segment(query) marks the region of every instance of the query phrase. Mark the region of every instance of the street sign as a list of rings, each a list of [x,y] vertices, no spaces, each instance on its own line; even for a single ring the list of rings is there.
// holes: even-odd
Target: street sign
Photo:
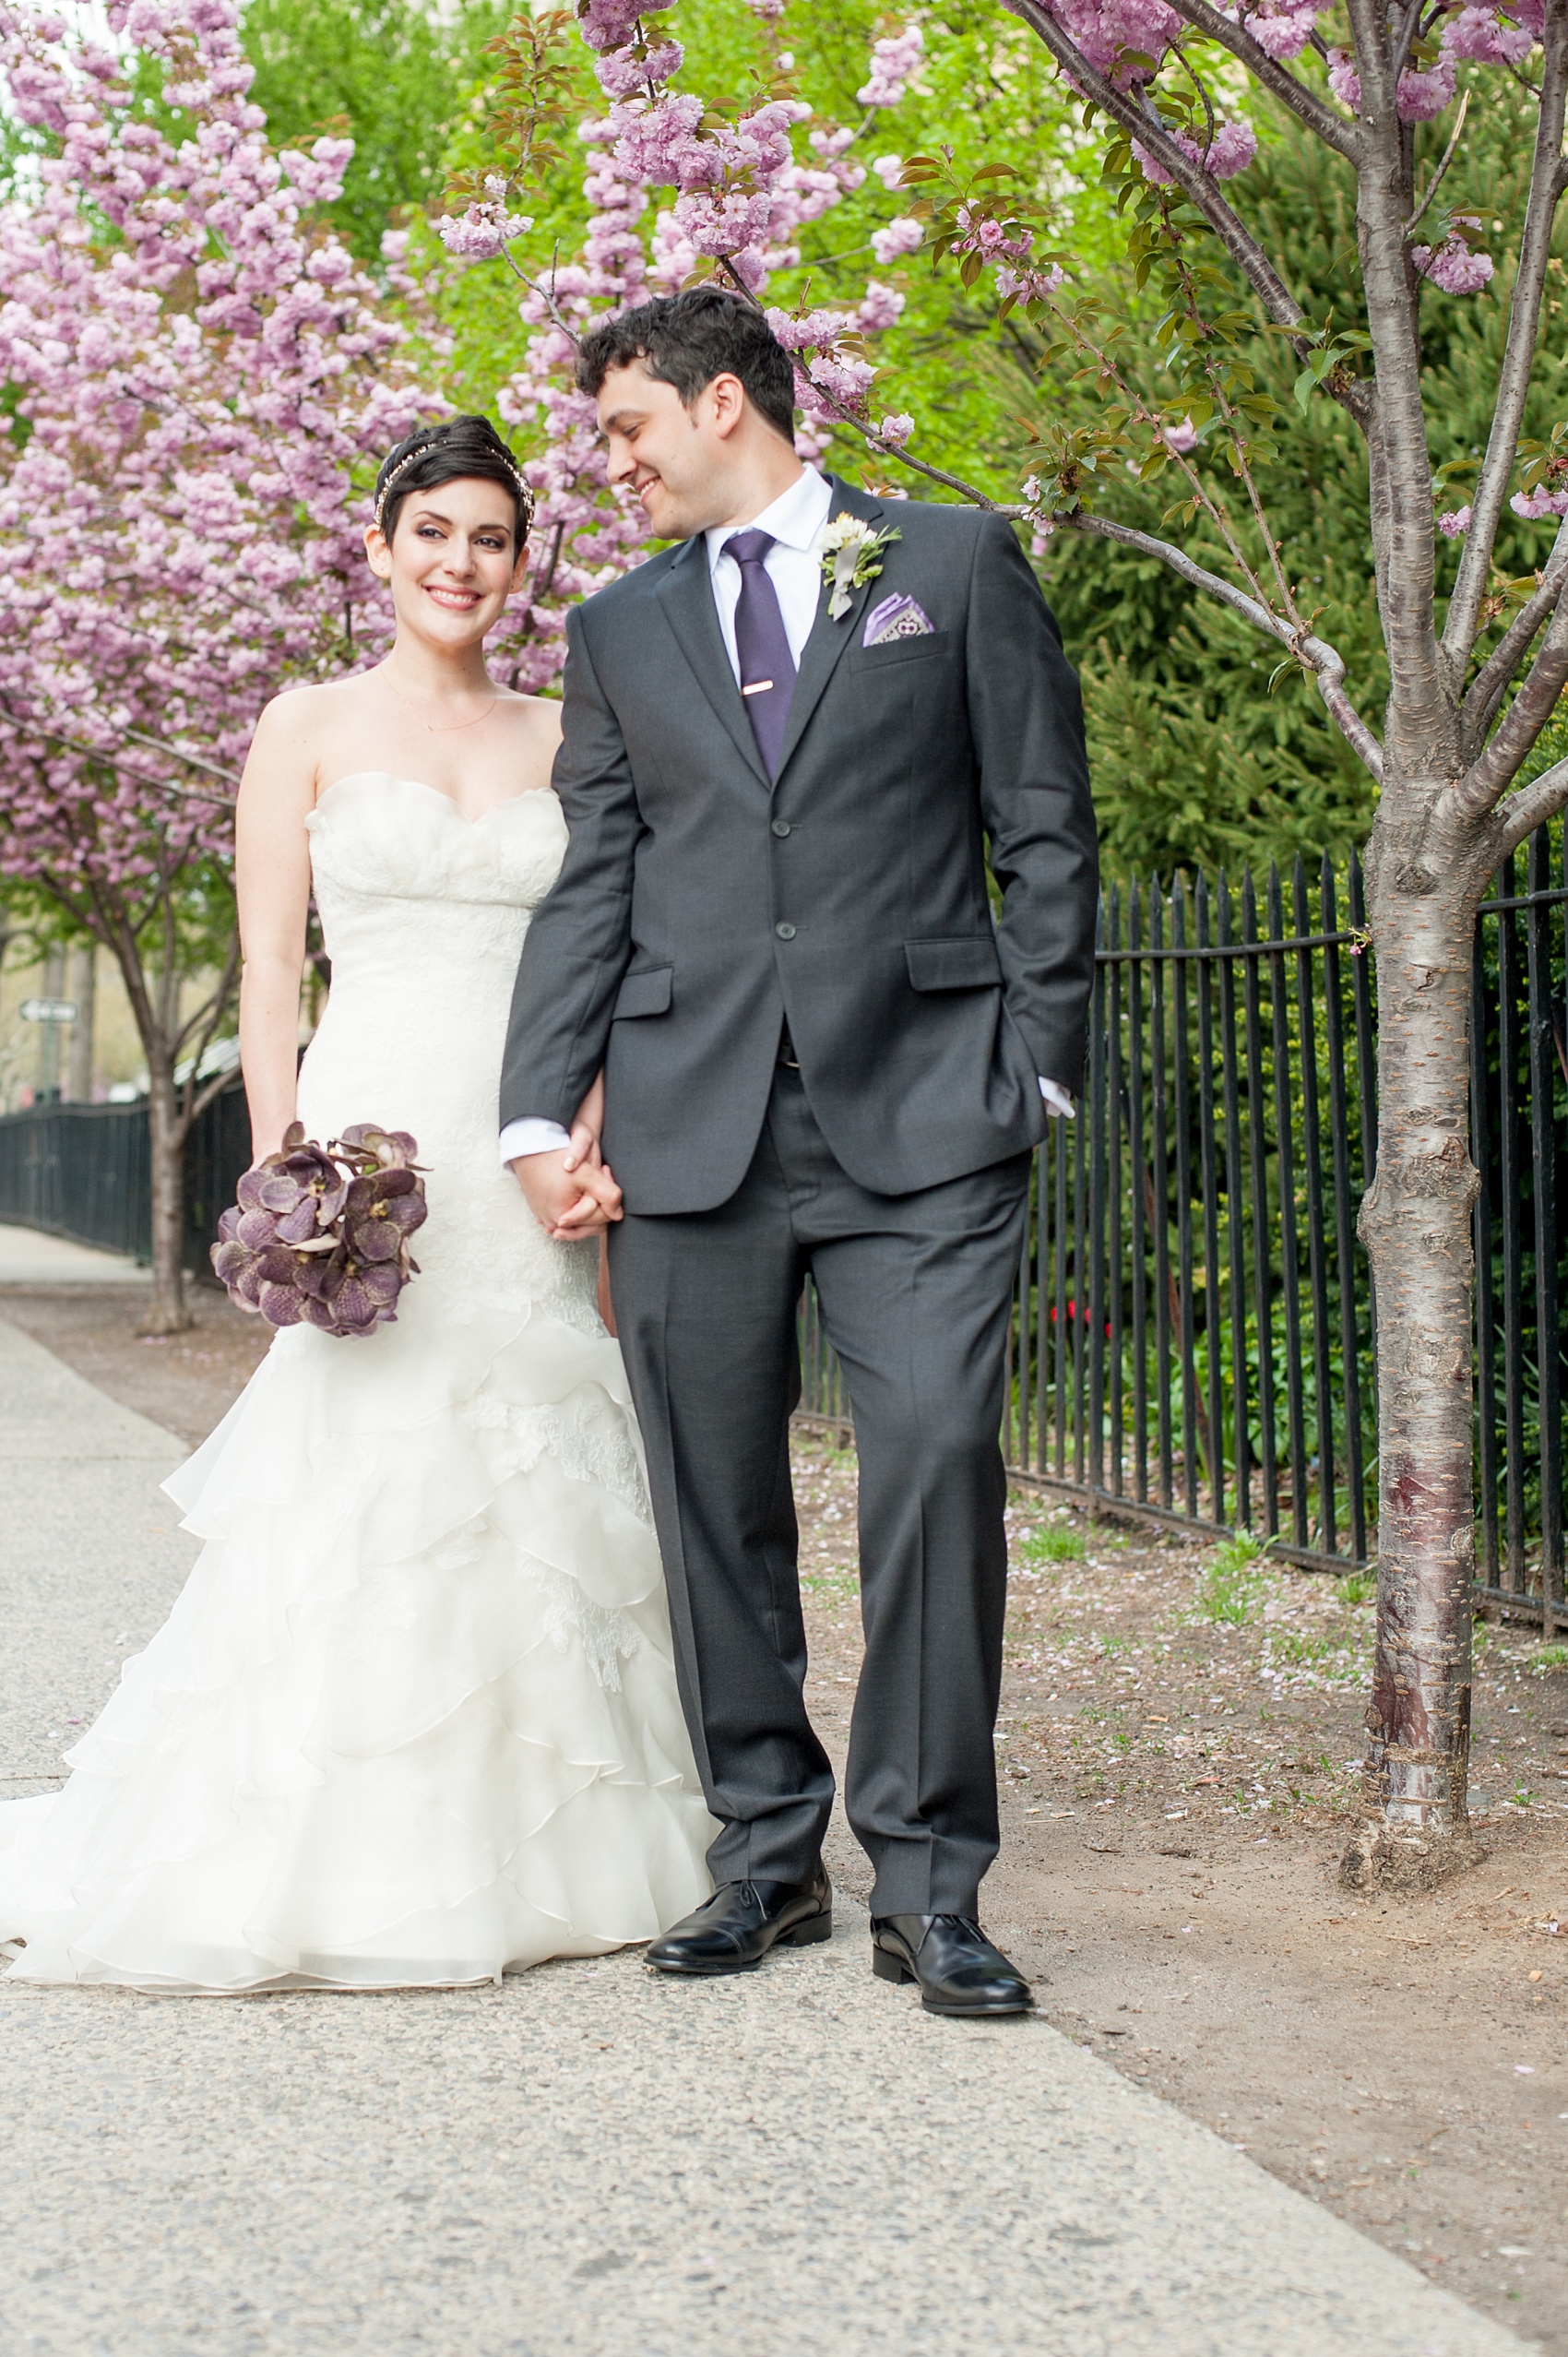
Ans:
[[[76,1001],[64,998],[50,998],[34,996],[21,1002],[18,1012],[23,1020],[32,1023],[53,1024],[72,1024],[77,1019],[78,1008]]]

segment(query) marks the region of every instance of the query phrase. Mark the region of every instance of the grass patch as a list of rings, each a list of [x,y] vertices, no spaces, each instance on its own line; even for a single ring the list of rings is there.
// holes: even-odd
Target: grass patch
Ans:
[[[1531,1664],[1534,1673],[1540,1674],[1568,1668],[1568,1644],[1553,1643],[1540,1647]]]
[[[1194,1607],[1200,1620],[1237,1626],[1248,1625],[1260,1611],[1266,1586],[1264,1547],[1247,1533],[1219,1542],[1213,1552],[1199,1581]]]
[[[1069,1524],[1048,1524],[1036,1530],[1024,1541],[1020,1552],[1025,1561],[1033,1563],[1081,1560],[1087,1553],[1086,1542],[1081,1532]]]
[[[1334,1591],[1338,1601],[1348,1607],[1359,1607],[1374,1600],[1376,1592],[1376,1573],[1370,1568],[1358,1568],[1346,1574],[1334,1582]]]

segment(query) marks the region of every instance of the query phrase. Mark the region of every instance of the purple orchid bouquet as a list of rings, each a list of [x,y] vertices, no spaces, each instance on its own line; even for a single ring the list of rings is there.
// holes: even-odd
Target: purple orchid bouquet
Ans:
[[[236,1304],[279,1327],[305,1323],[337,1336],[365,1335],[395,1318],[401,1289],[419,1268],[410,1253],[410,1239],[428,1216],[423,1184],[414,1159],[418,1145],[410,1135],[357,1124],[326,1148],[307,1139],[298,1121],[288,1129],[281,1148],[240,1177],[237,1203],[222,1214],[211,1256],[215,1272]]]

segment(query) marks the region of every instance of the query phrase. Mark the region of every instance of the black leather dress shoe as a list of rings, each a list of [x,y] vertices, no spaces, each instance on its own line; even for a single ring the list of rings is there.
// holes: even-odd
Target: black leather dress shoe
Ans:
[[[710,1899],[647,1947],[644,1960],[653,1970],[671,1974],[710,1976],[727,1974],[755,1967],[775,1945],[801,1946],[830,1940],[832,1933],[832,1890],[825,1871],[819,1868],[815,1877],[806,1885],[764,1880],[729,1882],[719,1887]]]
[[[945,2016],[980,2017],[1023,2013],[1034,2009],[1029,1984],[999,1949],[986,1939],[976,1920],[950,1914],[903,1914],[872,1920],[873,1973],[878,1977],[900,1984],[913,1980],[920,1984],[924,2009]]]

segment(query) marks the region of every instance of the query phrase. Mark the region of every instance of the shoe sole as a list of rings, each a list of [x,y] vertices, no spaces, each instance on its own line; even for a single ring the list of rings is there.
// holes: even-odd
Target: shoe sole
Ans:
[[[1005,2017],[1031,2013],[1036,2009],[1031,1999],[977,2004],[944,2003],[922,1995],[922,2009],[945,2018],[975,2018]],[[873,1970],[874,1977],[899,1986],[919,1981],[917,1973],[899,1956],[880,1947],[873,1947]]]
[[[725,1977],[757,1969],[776,1946],[804,1946],[832,1940],[832,1919],[829,1913],[805,1919],[777,1935],[758,1958],[722,1963],[686,1963],[645,1958],[645,1969],[672,1977]]]

